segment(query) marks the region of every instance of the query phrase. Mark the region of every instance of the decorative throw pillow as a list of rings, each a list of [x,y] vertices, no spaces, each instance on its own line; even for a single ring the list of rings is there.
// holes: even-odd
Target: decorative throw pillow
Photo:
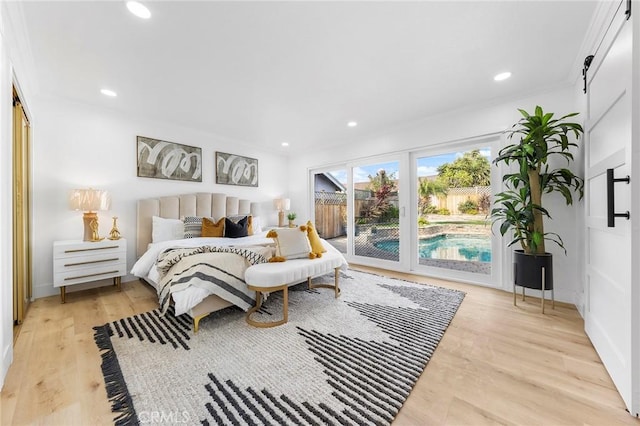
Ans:
[[[258,216],[251,216],[252,218],[251,228],[254,234],[257,234],[263,232],[261,220],[262,219]]]
[[[225,218],[224,233],[224,237],[231,238],[235,238],[244,237],[248,236],[248,216],[236,223],[228,218]]]
[[[201,236],[204,237],[224,237],[225,222],[225,218],[224,217],[215,222],[211,218],[204,217],[202,221],[202,225]]]
[[[306,231],[303,227],[296,227],[294,228],[283,228],[269,231],[266,237],[273,238],[276,244],[276,257],[282,258],[281,261],[287,259],[308,258],[311,251],[311,246]]]
[[[183,239],[184,237],[184,223],[178,219],[169,219],[153,216],[152,219],[152,242],[155,243],[165,241]]]
[[[236,216],[231,216],[227,218],[235,223],[237,223],[243,219],[248,218],[248,235],[253,235],[254,231],[253,226],[253,219],[251,215],[234,215]]]
[[[322,257],[322,253],[326,252],[326,251],[316,230],[311,221],[307,221],[306,228],[308,238],[311,246],[311,252],[315,254],[317,258],[318,257]]]
[[[184,223],[184,238],[192,238],[201,237],[202,227],[202,217],[186,216],[183,221]]]

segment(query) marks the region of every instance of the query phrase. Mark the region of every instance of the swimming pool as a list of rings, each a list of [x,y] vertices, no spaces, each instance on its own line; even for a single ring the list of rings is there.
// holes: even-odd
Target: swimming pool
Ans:
[[[491,236],[487,235],[449,234],[445,234],[419,240],[419,258],[471,261],[491,263]],[[399,253],[399,240],[383,240],[374,244],[377,248],[394,253]]]

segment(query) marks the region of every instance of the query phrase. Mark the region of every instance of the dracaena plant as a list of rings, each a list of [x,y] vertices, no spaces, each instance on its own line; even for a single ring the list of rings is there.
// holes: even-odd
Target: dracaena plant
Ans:
[[[509,230],[513,231],[514,238],[508,245],[519,243],[526,254],[542,254],[546,252],[545,241],[552,241],[566,252],[560,234],[544,231],[544,217],[552,218],[542,204],[542,194],[557,192],[563,196],[567,205],[572,205],[574,193],[583,198],[584,181],[567,168],[550,169],[548,162],[551,157],[563,157],[569,164],[574,158],[569,149],[578,145],[569,138],[577,140],[583,132],[582,125],[566,120],[579,114],[573,113],[554,119],[554,113],[544,113],[541,107],[537,106],[533,115],[524,110],[518,109],[523,117],[507,132],[508,140],[519,140],[501,149],[493,164],[517,165],[517,172],[505,174],[502,179],[507,190],[496,194],[491,216],[494,222],[500,224],[500,233],[504,236]]]

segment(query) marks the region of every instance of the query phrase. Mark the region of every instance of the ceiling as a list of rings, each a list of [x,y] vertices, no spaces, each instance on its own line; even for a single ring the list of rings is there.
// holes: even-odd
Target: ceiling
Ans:
[[[307,150],[316,145],[334,146],[438,113],[530,94],[563,84],[576,75],[576,59],[597,2],[560,1],[290,2],[207,2],[167,1],[145,2],[153,15],[148,21],[136,17],[127,10],[124,1],[90,2],[32,1],[21,4],[35,72],[37,93],[116,109],[132,115],[176,123],[268,149],[282,151],[281,142],[290,142],[290,152]],[[492,76],[507,69],[513,76],[504,82],[495,82]],[[118,92],[117,98],[107,98],[99,92],[104,87]],[[347,121],[358,121],[358,127],[348,128]]]

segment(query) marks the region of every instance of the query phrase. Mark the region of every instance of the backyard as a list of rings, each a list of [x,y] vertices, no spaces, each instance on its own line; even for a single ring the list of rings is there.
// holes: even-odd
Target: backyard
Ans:
[[[477,215],[427,215],[428,223],[420,224],[418,228],[418,263],[422,265],[485,274],[489,274],[491,266],[491,231],[490,222]],[[354,254],[377,259],[395,261],[399,261],[399,228],[397,223],[359,224],[355,225],[354,240]],[[327,239],[331,244],[343,253],[347,252],[347,239],[346,234]]]
[[[491,204],[489,149],[476,149],[465,152],[417,158],[417,170],[425,170],[426,175],[417,177],[417,248],[414,257],[420,265],[485,274],[491,274],[491,226],[488,217]],[[398,162],[370,164],[364,168],[354,169],[353,198],[347,197],[345,171],[316,175],[315,211],[316,225],[320,235],[345,254],[348,244],[352,243],[353,255],[383,260],[399,261],[407,236],[400,236],[399,221],[400,213],[398,189]],[[353,242],[347,240],[347,201],[353,202]]]

